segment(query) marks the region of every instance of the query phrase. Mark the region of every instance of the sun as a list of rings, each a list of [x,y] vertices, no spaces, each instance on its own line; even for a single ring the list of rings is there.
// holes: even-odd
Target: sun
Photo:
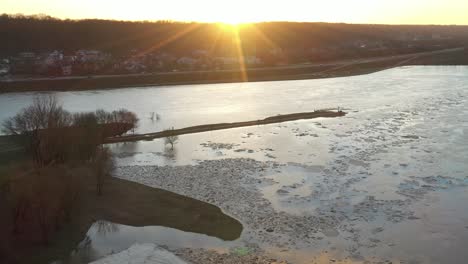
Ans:
[[[247,23],[247,21],[245,21],[241,18],[229,17],[225,18],[221,21],[221,23],[232,26],[239,26],[241,24]]]
[[[243,23],[227,22],[218,22],[219,27],[223,29],[225,31],[231,31],[233,32],[238,31],[242,24]]]
[[[217,25],[222,29],[225,31],[226,31],[230,32],[234,34],[237,33],[237,35],[239,31],[244,28],[250,27],[253,25],[252,22],[245,22],[241,21],[237,22],[233,21],[227,22],[229,21],[224,21],[222,22],[217,22]]]

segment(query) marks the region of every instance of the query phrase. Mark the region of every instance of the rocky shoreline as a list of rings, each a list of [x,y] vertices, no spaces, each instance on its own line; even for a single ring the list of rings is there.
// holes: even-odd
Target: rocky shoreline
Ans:
[[[332,217],[298,216],[275,211],[270,202],[262,196],[256,186],[271,184],[270,180],[262,178],[267,170],[277,168],[281,165],[271,162],[260,162],[250,159],[227,159],[223,160],[205,161],[195,166],[162,167],[154,166],[134,166],[118,167],[116,175],[120,178],[138,182],[150,186],[160,188],[184,195],[219,206],[227,214],[241,221],[245,227],[240,239],[253,253],[246,256],[238,256],[234,254],[220,254],[206,250],[188,249],[177,251],[183,256],[194,263],[219,263],[219,257],[227,261],[222,263],[238,263],[241,257],[243,263],[287,263],[277,261],[260,252],[259,245],[264,246],[281,248],[287,250],[313,244],[320,230],[334,230],[338,221]]]
[[[257,188],[259,184],[271,184],[270,180],[262,178],[267,170],[273,168],[277,168],[281,165],[271,162],[260,162],[249,159],[227,159],[223,160],[204,161],[195,166],[160,167],[156,166],[137,166],[119,167],[116,173],[120,178],[138,182],[142,184],[167,190],[213,204],[219,207],[227,214],[237,219],[243,223],[244,229],[241,239],[247,241],[278,247],[296,247],[299,240],[305,243],[313,243],[315,234],[321,230],[333,228],[337,225],[338,221],[332,217],[300,216],[288,214],[284,212],[278,212],[272,207],[271,202],[264,198]]]
[[[297,250],[314,249],[317,254],[325,252],[330,246],[330,241],[339,236],[345,243],[345,258],[363,260],[363,250],[392,245],[378,238],[384,227],[370,224],[379,217],[390,223],[397,223],[419,219],[410,208],[416,198],[412,197],[401,200],[383,200],[367,195],[360,201],[352,204],[344,197],[328,201],[308,213],[294,214],[276,210],[268,199],[264,197],[260,189],[278,183],[266,176],[276,171],[280,171],[286,165],[275,162],[262,162],[251,159],[241,158],[203,161],[197,165],[175,166],[125,166],[117,168],[116,177],[137,182],[149,186],[163,189],[213,204],[221,208],[223,212],[239,220],[243,224],[244,229],[239,239],[250,254],[241,255],[230,253],[221,253],[204,249],[179,249],[174,252],[182,258],[193,263],[287,263],[285,259],[275,258],[264,249],[272,248],[276,252],[292,253]],[[323,200],[327,195],[327,189],[342,188],[349,189],[357,180],[349,179],[342,184],[338,184],[330,178],[320,187],[324,192],[303,197],[295,196],[288,198],[292,204],[311,199]],[[278,195],[288,195],[290,189],[301,188],[300,184],[284,186],[277,191]],[[412,187],[415,183],[409,183],[410,187],[403,185],[398,189],[408,196],[418,192]],[[432,179],[422,179],[432,183],[432,190],[438,189],[436,180]],[[366,223],[366,229],[362,230],[359,223]],[[325,171],[329,178],[333,177],[331,171]],[[424,192],[430,191],[429,187],[423,186]]]

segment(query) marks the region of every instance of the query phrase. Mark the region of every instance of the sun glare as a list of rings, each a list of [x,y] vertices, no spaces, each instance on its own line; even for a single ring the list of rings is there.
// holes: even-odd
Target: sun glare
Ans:
[[[240,19],[230,18],[226,19],[220,22],[223,24],[226,24],[228,26],[237,26],[242,23],[246,23],[243,21],[240,20],[242,19]]]
[[[233,31],[233,32],[238,30],[241,25],[245,25],[243,23],[227,22],[219,22],[218,24],[223,30],[228,31]]]

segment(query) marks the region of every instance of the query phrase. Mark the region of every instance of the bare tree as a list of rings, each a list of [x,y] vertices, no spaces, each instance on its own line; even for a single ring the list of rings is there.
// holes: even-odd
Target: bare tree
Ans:
[[[164,138],[165,145],[170,144],[171,146],[171,150],[175,149],[174,148],[174,144],[176,144],[179,138],[177,135],[170,135]],[[170,129],[164,130],[168,132],[170,131],[172,131],[175,129],[173,128]]]
[[[34,97],[33,104],[23,109],[13,117],[6,120],[2,123],[2,131],[11,135],[22,135],[28,142],[28,146],[36,165],[43,166],[50,160],[49,158],[57,156],[56,149],[52,146],[59,146],[63,143],[56,136],[47,136],[42,131],[49,130],[53,130],[71,125],[72,119],[71,114],[62,107],[58,102],[57,98],[53,95],[46,96]]]
[[[52,231],[59,228],[61,222],[65,220],[69,217],[77,199],[77,196],[82,186],[76,181],[78,178],[71,178],[67,168],[63,166],[37,168],[32,170],[19,167],[11,172],[11,179],[7,199],[11,211],[12,223],[12,231],[16,234],[33,237],[39,234],[40,240],[44,243],[48,243],[49,237]]]
[[[95,154],[97,146],[102,143],[102,140],[106,137],[121,135],[137,127],[138,121],[136,114],[125,109],[121,109],[117,111],[109,112],[102,110],[98,110],[94,112],[88,112],[71,114],[62,107],[54,95],[35,97],[32,105],[23,109],[16,115],[4,121],[2,125],[2,130],[6,133],[12,135],[21,135],[19,138],[27,140],[27,146],[35,163],[38,167],[42,167],[55,163],[63,163],[69,161],[76,160],[89,161]]]
[[[68,111],[64,110],[62,106],[58,102],[56,96],[52,95],[37,97],[33,98],[33,104],[23,109],[13,117],[6,120],[2,123],[2,131],[7,134],[14,135],[23,135],[33,133],[38,130],[43,129],[62,127],[70,125],[72,120],[71,115]]]
[[[114,165],[111,153],[109,149],[107,148],[100,147],[96,153],[93,163],[94,170],[96,182],[96,191],[97,195],[102,196],[104,186],[107,180],[111,175],[113,168],[114,170]]]

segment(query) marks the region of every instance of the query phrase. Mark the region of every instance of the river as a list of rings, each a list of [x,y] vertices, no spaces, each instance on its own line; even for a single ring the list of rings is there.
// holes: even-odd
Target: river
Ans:
[[[92,111],[99,108],[110,110],[126,108],[137,113],[140,118],[139,133],[211,123],[253,120],[275,115],[309,111],[331,107],[343,107],[349,114],[343,118],[308,120],[180,136],[173,151],[164,145],[164,140],[111,145],[119,164],[118,177],[165,189],[213,203],[242,222],[246,229],[238,240],[227,243],[190,234],[175,233],[174,237],[208,241],[200,247],[227,250],[252,243],[269,252],[297,263],[306,263],[315,256],[329,256],[324,263],[330,259],[377,262],[382,261],[425,263],[463,263],[468,256],[465,246],[468,242],[468,107],[468,66],[412,66],[396,68],[363,76],[309,80],[151,87],[55,93],[67,109],[74,111]],[[7,118],[29,104],[38,93],[9,93],[0,95],[0,120]],[[223,180],[227,183],[213,186],[207,176],[226,177],[208,168],[236,166],[243,168],[262,167],[262,171],[234,173]],[[177,248],[190,247],[189,243],[175,243],[168,229],[155,228],[155,233],[164,232],[164,239],[151,239],[146,235],[144,241]],[[265,208],[257,211],[258,215],[269,219],[263,222],[246,213],[240,204],[264,204]],[[236,189],[241,199],[225,200],[221,194],[207,195],[220,190],[227,195]],[[181,176],[177,179],[160,175],[153,166],[158,166]],[[275,223],[274,232],[260,232],[269,222]],[[295,229],[292,225],[316,225],[312,228]],[[307,230],[311,235],[305,240],[299,230]],[[127,242],[132,227],[121,227],[127,234]],[[177,187],[191,181],[191,189]],[[186,171],[199,172],[199,180]],[[152,113],[158,113],[160,120],[151,119]],[[100,247],[109,248],[99,237]],[[111,250],[120,250],[131,245],[127,244]]]

